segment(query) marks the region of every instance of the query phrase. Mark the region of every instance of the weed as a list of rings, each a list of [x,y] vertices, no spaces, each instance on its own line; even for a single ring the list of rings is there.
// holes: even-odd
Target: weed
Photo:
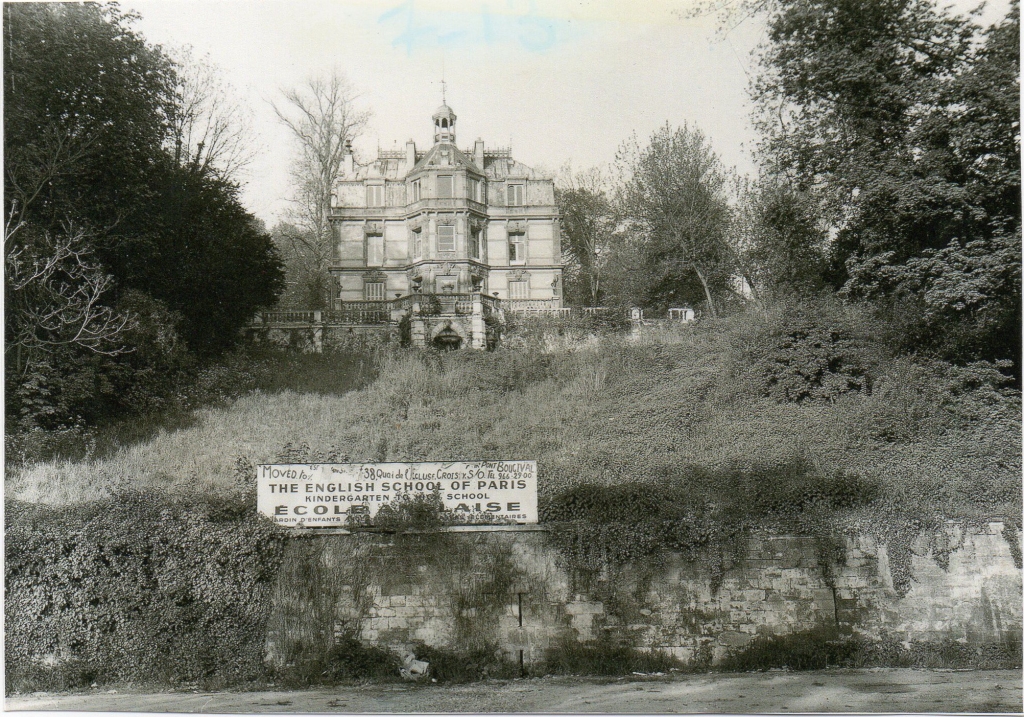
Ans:
[[[571,638],[567,638],[555,644],[547,651],[542,662],[534,671],[545,674],[596,675],[627,675],[636,672],[644,673],[678,671],[686,669],[686,664],[662,651],[641,651],[629,645],[605,639],[586,642],[579,642]]]
[[[758,636],[748,645],[727,655],[718,668],[724,671],[748,671],[786,668],[794,670],[815,670],[833,667],[913,667],[957,669],[1012,669],[1021,666],[1021,644],[1019,639],[1003,643],[994,643],[982,646],[964,644],[950,638],[941,641],[906,644],[891,636],[873,639],[862,636],[842,635],[832,628],[822,627],[781,636],[769,635]]]

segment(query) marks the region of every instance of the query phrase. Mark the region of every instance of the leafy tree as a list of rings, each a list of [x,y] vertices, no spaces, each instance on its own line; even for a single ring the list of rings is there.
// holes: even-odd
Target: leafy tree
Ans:
[[[802,189],[812,189],[820,197],[828,219],[837,225],[857,220],[850,210],[865,203],[863,195],[873,191],[886,168],[911,165],[915,158],[910,139],[922,106],[935,102],[945,79],[962,66],[968,55],[973,27],[967,22],[938,11],[929,0],[783,0],[773,4],[768,21],[768,44],[761,56],[761,72],[752,89],[758,109],[757,124],[764,138],[759,152],[771,171],[790,177]]]
[[[870,298],[887,316],[905,324],[906,350],[924,351],[959,361],[1010,358],[1019,364],[1020,246],[1019,7],[1015,0],[1005,21],[981,34],[972,22],[924,0],[781,0],[760,6],[768,12],[768,38],[754,92],[762,134],[761,156],[769,172],[785,178],[803,196],[812,197],[831,232],[829,282],[850,298]]]
[[[561,219],[562,250],[565,269],[565,296],[570,302],[590,306],[599,306],[603,295],[603,279],[610,249],[617,222],[605,175],[598,168],[577,172],[568,167],[563,179],[556,188],[556,199]]]
[[[153,353],[148,344],[158,338],[182,357],[186,349],[207,357],[231,345],[256,308],[273,303],[281,287],[281,268],[270,239],[238,202],[236,186],[199,167],[222,169],[206,144],[203,155],[183,163],[165,150],[173,136],[168,118],[180,116],[174,63],[130,29],[135,15],[121,13],[116,5],[21,3],[5,5],[4,50],[5,297],[9,308],[5,316],[7,410],[24,424],[50,427],[92,421],[115,410],[138,408],[121,400],[167,389],[168,360]]]
[[[166,160],[161,169],[152,173],[152,181],[161,188],[150,205],[149,219],[152,232],[130,252],[122,252],[117,258],[122,287],[146,292],[166,305],[168,309],[181,315],[180,331],[191,350],[201,356],[215,355],[233,345],[241,328],[251,319],[256,309],[273,305],[284,288],[284,272],[280,258],[271,238],[256,219],[246,212],[238,200],[238,188],[223,180],[195,173]]]
[[[768,177],[755,184],[741,186],[731,232],[739,255],[743,274],[760,297],[775,298],[788,293],[813,293],[823,289],[828,240],[816,215],[813,200],[777,178]]]
[[[172,63],[129,29],[135,15],[122,13],[115,5],[56,3],[11,3],[4,5],[4,131],[5,207],[9,239],[20,222],[31,220],[55,235],[69,218],[93,231],[97,239],[116,243],[145,223],[143,206],[151,191],[145,177],[167,134],[166,110],[173,80]]]
[[[688,284],[696,279],[712,316],[717,314],[715,294],[726,290],[736,259],[727,237],[730,215],[726,194],[727,173],[701,131],[684,125],[676,130],[667,124],[654,133],[646,147],[641,147],[635,136],[620,148],[617,159],[623,178],[618,198],[628,234],[633,234],[632,241],[641,243],[642,271],[650,291],[647,302],[664,303],[671,297],[683,298],[690,293]]]

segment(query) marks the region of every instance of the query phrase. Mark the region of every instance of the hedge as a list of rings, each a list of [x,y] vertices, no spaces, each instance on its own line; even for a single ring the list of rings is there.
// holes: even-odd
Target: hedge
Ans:
[[[258,677],[263,667],[265,629],[283,550],[283,535],[270,523],[255,513],[247,496],[217,499],[172,497],[154,492],[127,492],[103,502],[59,508],[8,501],[6,505],[6,584],[5,637],[7,690],[74,687],[88,684],[131,681],[170,683],[195,682],[220,687]]]

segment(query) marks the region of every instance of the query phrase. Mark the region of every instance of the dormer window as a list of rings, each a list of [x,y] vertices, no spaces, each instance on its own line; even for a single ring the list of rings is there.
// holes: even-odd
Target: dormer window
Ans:
[[[511,207],[516,206],[522,206],[524,197],[524,184],[509,184],[507,187],[507,206]]]
[[[385,189],[383,184],[374,184],[366,186],[366,207],[381,207],[385,206]]]

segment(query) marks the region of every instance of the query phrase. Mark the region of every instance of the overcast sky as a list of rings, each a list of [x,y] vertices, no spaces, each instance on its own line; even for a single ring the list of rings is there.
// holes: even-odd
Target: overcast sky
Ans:
[[[644,138],[664,122],[697,124],[727,164],[749,174],[755,169],[748,150],[756,139],[750,127],[746,89],[755,65],[751,53],[762,37],[763,27],[751,21],[722,36],[713,18],[688,18],[692,0],[661,1],[501,0],[298,0],[278,1],[232,0],[123,0],[122,8],[135,10],[143,17],[135,26],[152,44],[191,45],[197,55],[207,55],[253,111],[259,151],[245,178],[243,202],[255,214],[272,225],[287,207],[292,139],[276,119],[269,101],[280,98],[280,89],[298,85],[311,75],[337,66],[360,92],[360,104],[373,112],[368,129],[355,145],[362,161],[411,138],[421,147],[432,142],[431,114],[441,102],[442,63],[448,100],[457,115],[457,142],[464,148],[481,136],[489,147],[511,145],[516,157],[528,165],[556,170],[567,161],[580,168],[613,161],[617,146],[634,131]],[[990,2],[982,19],[995,23],[1005,14],[1009,0]],[[958,0],[957,7],[972,8],[977,2]]]

